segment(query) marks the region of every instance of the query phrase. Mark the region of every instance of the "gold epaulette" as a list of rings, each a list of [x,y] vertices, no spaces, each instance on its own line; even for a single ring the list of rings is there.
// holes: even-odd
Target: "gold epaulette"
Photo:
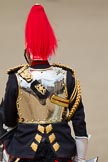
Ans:
[[[57,64],[55,63],[51,66],[63,68],[64,70],[68,70],[71,71],[72,75],[74,75],[74,70],[68,66],[67,66],[63,64]]]
[[[29,65],[27,64],[26,64],[21,68],[19,69],[17,73],[25,80],[28,82],[31,82],[33,79],[32,75],[28,69]]]
[[[17,72],[22,78],[28,82],[31,82],[32,80],[33,79],[31,74],[28,70],[29,65],[27,64],[23,64],[18,66],[8,69],[10,70],[7,70],[7,74],[9,74]]]
[[[21,64],[21,65],[16,66],[7,70],[6,73],[9,74],[16,72],[20,69],[25,66],[25,64]]]

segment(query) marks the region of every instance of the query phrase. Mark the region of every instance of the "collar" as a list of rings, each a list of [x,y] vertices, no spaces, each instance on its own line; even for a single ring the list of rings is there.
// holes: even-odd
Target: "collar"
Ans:
[[[41,60],[43,61],[37,60],[35,61],[33,61],[30,67],[36,69],[40,69],[49,68],[51,66],[47,60]]]

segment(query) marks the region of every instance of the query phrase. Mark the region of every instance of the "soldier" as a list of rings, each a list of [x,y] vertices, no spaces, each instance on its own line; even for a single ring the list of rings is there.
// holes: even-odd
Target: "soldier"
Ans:
[[[54,33],[43,7],[38,4],[32,5],[32,7],[28,16],[27,21],[25,27],[25,42],[26,46],[24,54],[28,64],[19,66],[8,70],[9,77],[8,80],[5,93],[3,109],[4,109],[4,121],[3,128],[9,132],[14,129],[13,133],[8,133],[3,142],[4,147],[3,156],[3,161],[14,162],[25,162],[23,161],[32,162],[70,162],[74,161],[79,162],[85,162],[88,142],[88,137],[86,127],[84,108],[81,97],[80,85],[75,75],[75,73],[72,69],[68,67],[63,65],[57,64],[50,65],[48,59],[54,54],[57,47],[57,41]],[[68,123],[71,121],[75,136],[75,138],[72,137],[71,132],[71,128]]]

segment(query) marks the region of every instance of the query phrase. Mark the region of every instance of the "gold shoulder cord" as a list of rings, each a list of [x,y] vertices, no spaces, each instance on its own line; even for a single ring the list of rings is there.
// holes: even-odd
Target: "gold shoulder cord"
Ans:
[[[67,117],[68,122],[69,121],[73,118],[72,117],[77,109],[79,105],[81,98],[81,91],[80,84],[78,79],[75,79],[75,87],[70,99],[71,99],[70,102],[71,102],[75,99],[75,102],[70,111]],[[76,97],[76,99],[74,98]],[[72,96],[73,96],[73,97],[72,98]]]

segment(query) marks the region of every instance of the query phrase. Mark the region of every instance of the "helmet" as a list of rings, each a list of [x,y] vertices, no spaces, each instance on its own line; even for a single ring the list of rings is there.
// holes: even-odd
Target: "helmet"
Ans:
[[[55,49],[57,48],[57,41],[54,32],[46,14],[44,9],[42,5],[36,4],[34,5],[33,5],[28,15],[28,16],[25,27],[25,49],[27,57],[34,61],[35,60],[46,60],[55,53]]]

